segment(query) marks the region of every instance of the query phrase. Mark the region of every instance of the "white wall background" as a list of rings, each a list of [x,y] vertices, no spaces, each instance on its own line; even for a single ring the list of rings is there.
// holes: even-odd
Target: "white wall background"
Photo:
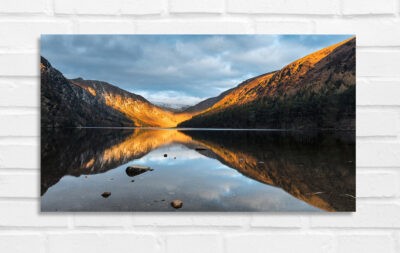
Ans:
[[[400,252],[400,128],[398,123],[400,116],[400,0],[172,0],[0,0],[0,252],[9,252],[179,252],[383,252],[387,253]],[[246,213],[198,213],[184,214],[160,213],[62,214],[39,214],[39,205],[39,62],[38,41],[40,33],[282,33],[349,33],[357,35],[357,212],[353,214],[271,213],[256,214]]]

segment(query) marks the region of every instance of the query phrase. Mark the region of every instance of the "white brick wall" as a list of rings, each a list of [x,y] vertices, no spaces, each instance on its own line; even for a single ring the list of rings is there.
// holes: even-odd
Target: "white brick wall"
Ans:
[[[332,0],[328,1],[318,0],[202,0],[196,1],[176,0],[0,0],[0,234],[0,252],[7,252],[142,252],[338,252],[400,252],[400,106],[400,0]],[[357,214],[294,214],[198,213],[172,214],[142,213],[80,214],[39,214],[39,114],[38,41],[40,33],[322,33],[344,33],[357,34],[357,113]]]

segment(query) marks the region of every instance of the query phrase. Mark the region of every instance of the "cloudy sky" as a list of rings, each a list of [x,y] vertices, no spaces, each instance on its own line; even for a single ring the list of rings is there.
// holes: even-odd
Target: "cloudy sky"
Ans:
[[[182,104],[194,104],[206,98],[216,96],[224,90],[234,87],[242,81],[254,76],[279,69],[293,61],[312,52],[350,37],[350,35],[286,35],[282,36],[274,35],[42,35],[41,42],[41,55],[48,59],[53,66],[59,70],[68,78],[81,77],[85,79],[105,81],[142,96],[155,103]]]

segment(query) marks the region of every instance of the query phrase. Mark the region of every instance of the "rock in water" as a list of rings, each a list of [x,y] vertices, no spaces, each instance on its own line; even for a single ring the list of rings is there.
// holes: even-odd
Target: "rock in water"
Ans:
[[[133,177],[146,172],[149,171],[154,171],[150,167],[138,165],[133,165],[126,168],[126,173],[129,177]]]
[[[171,202],[171,206],[176,209],[178,209],[182,207],[183,206],[183,202],[182,201],[177,199],[178,200],[174,200]]]
[[[197,151],[204,151],[208,150],[205,148],[199,147],[194,149]]]
[[[100,195],[104,198],[108,198],[111,194],[111,192],[104,192]]]
[[[164,157],[167,157],[167,154],[164,154]]]

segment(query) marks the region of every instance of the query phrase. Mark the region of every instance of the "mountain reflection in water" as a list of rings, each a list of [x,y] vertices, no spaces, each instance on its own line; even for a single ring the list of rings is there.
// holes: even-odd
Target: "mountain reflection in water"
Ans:
[[[169,204],[174,198],[183,200],[183,207],[180,211],[355,211],[355,142],[354,132],[314,133],[274,131],[167,129],[82,129],[42,130],[41,177],[41,211],[174,211]],[[128,165],[149,166],[155,170],[131,177],[124,172]],[[112,195],[106,199],[100,195],[108,190]]]

